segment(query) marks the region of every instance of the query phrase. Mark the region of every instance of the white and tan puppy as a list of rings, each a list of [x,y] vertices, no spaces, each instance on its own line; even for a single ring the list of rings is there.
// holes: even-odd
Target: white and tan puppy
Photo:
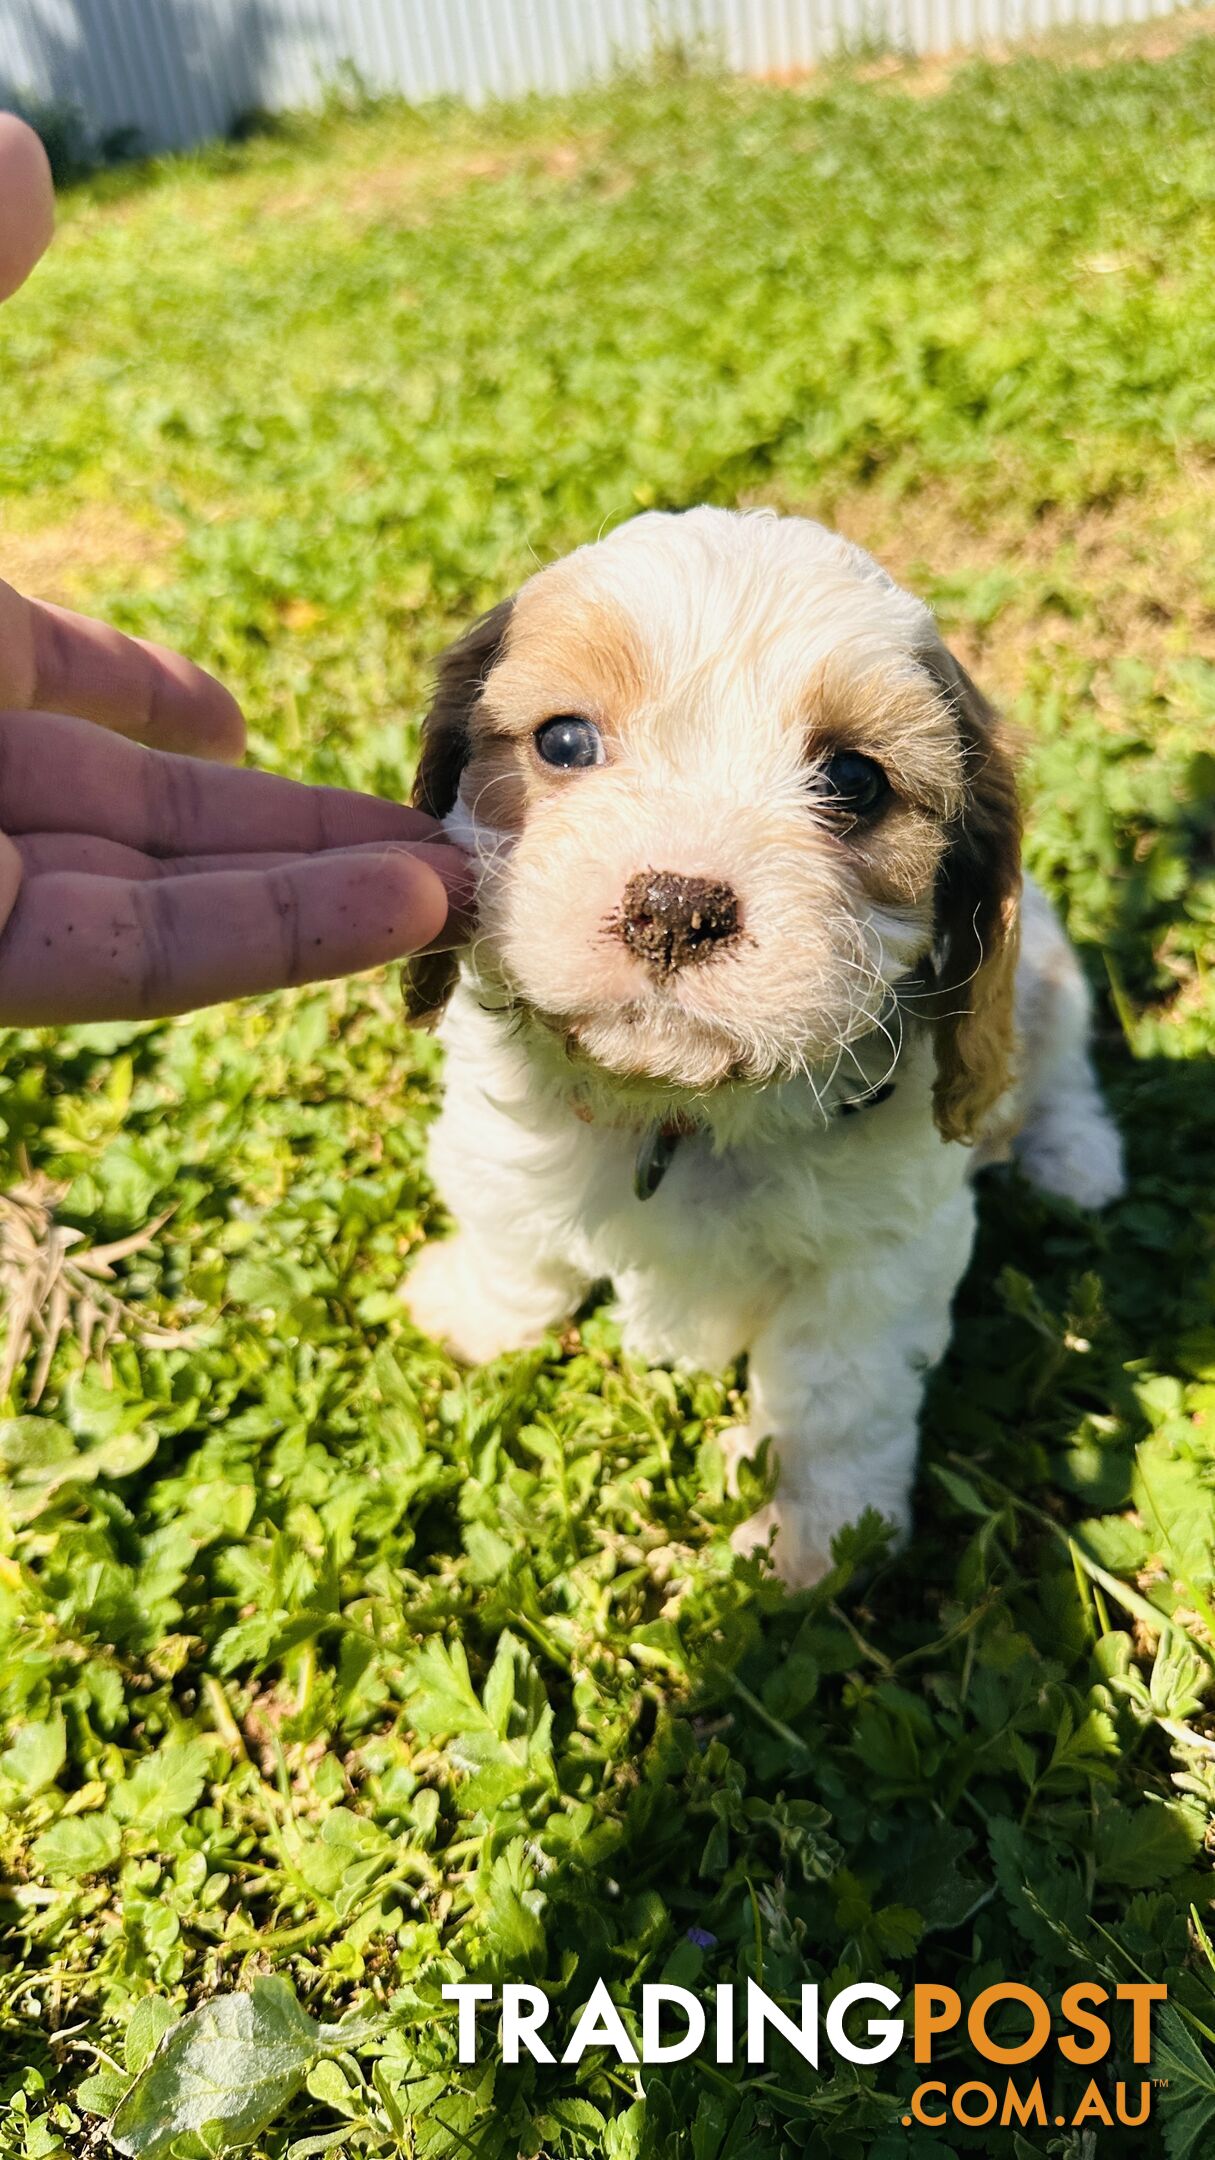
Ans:
[[[973,1243],[975,1164],[1012,1150],[1039,1186],[1091,1206],[1121,1190],[1121,1150],[1088,1062],[1086,990],[1076,961],[1043,896],[1021,882],[1016,784],[990,708],[939,640],[931,614],[856,547],[809,520],[705,508],[681,515],[647,514],[539,573],[445,655],[426,727],[417,798],[479,862],[479,927],[441,1028],[448,1052],[445,1102],[431,1134],[430,1171],[457,1229],[422,1253],[405,1287],[415,1323],[473,1362],[531,1342],[570,1313],[597,1279],[613,1281],[626,1347],[646,1359],[715,1367],[748,1353],[751,1421],[736,1450],[773,1435],[781,1469],[776,1500],[745,1527],[745,1544],[767,1541],[786,1581],[804,1585],[825,1567],[832,1534],[870,1505],[907,1528],[923,1378],[947,1345],[952,1297]],[[414,1005],[450,989],[422,965]]]

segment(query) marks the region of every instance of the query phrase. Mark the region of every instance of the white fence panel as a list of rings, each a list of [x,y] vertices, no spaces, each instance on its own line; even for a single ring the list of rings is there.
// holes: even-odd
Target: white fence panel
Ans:
[[[241,113],[311,105],[352,70],[369,90],[398,92],[413,101],[454,94],[472,102],[572,87],[676,42],[702,47],[742,73],[788,75],[810,67],[834,51],[877,45],[921,54],[998,40],[1065,23],[1128,22],[1170,12],[1174,0],[0,0],[0,100],[72,104],[101,132],[133,126],[151,148],[177,147],[225,133]]]

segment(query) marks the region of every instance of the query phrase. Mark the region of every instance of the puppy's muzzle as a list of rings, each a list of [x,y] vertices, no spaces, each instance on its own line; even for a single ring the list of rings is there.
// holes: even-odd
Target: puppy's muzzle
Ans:
[[[736,894],[727,883],[647,869],[634,875],[626,885],[621,910],[614,927],[629,950],[659,975],[666,976],[688,966],[706,961],[739,936],[740,913]]]

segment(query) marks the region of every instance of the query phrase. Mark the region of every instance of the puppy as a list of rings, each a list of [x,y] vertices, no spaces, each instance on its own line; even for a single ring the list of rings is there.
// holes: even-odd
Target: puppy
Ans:
[[[430,1171],[457,1229],[422,1252],[404,1291],[415,1324],[473,1363],[531,1342],[572,1312],[597,1279],[613,1281],[626,1349],[648,1361],[713,1367],[749,1355],[750,1427],[732,1437],[735,1456],[773,1435],[781,1469],[776,1499],[743,1528],[742,1545],[768,1544],[787,1583],[804,1586],[826,1568],[831,1536],[870,1505],[907,1530],[923,1380],[948,1343],[952,1297],[973,1244],[975,1166],[1011,1152],[1039,1187],[1096,1208],[1122,1190],[1121,1148],[1088,1059],[1088,999],[1079,966],[1043,895],[1021,878],[1017,788],[992,710],[938,637],[931,614],[856,546],[805,519],[708,509],[644,515],[539,573],[443,656],[414,798],[474,855],[479,871],[478,931],[445,1014],[446,1098],[430,1137]],[[421,963],[413,983],[414,1009],[440,1004],[452,987],[443,961]]]

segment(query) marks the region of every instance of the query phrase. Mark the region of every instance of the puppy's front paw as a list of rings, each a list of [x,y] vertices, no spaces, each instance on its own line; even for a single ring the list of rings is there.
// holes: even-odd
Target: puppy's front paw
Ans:
[[[832,1565],[829,1546],[818,1544],[812,1523],[803,1510],[782,1505],[779,1500],[773,1500],[736,1528],[731,1535],[732,1548],[741,1555],[750,1555],[771,1545],[771,1556],[775,1572],[791,1591],[813,1587]]]
[[[535,1340],[539,1331],[529,1326],[516,1311],[489,1293],[471,1263],[465,1239],[459,1236],[424,1246],[402,1286],[401,1296],[417,1329],[446,1347],[463,1362],[478,1365]]]
[[[731,1535],[731,1547],[743,1557],[770,1547],[774,1570],[791,1590],[811,1587],[832,1566],[828,1536],[817,1536],[814,1515],[791,1496],[778,1495],[735,1528]],[[739,1493],[739,1465],[753,1461],[760,1444],[753,1429],[747,1426],[725,1428],[716,1438],[726,1464],[726,1491],[735,1498]]]
[[[1090,1101],[1073,1105],[1064,1101],[1031,1123],[1015,1150],[1024,1176],[1040,1189],[1088,1210],[1100,1210],[1122,1195],[1126,1186],[1122,1143],[1118,1128],[1099,1105],[1095,1110]]]
[[[461,1357],[474,1358],[462,1343],[464,1325],[469,1317],[463,1295],[463,1271],[456,1239],[446,1243],[428,1243],[418,1254],[399,1292],[410,1318],[419,1331],[455,1351]]]
[[[734,1550],[746,1556],[769,1546],[774,1570],[790,1590],[812,1588],[834,1565],[831,1542],[847,1525],[857,1522],[871,1507],[884,1517],[892,1532],[895,1551],[905,1543],[911,1527],[910,1498],[902,1485],[873,1473],[870,1492],[864,1494],[827,1487],[810,1490],[806,1486],[778,1492],[773,1500],[735,1528],[731,1540]]]
[[[753,1460],[760,1444],[750,1426],[733,1426],[722,1429],[716,1436],[716,1444],[723,1458],[725,1469],[725,1490],[732,1499],[738,1496],[740,1463]]]
[[[584,1287],[567,1271],[558,1268],[526,1270],[513,1254],[499,1255],[484,1241],[461,1231],[451,1238],[424,1246],[400,1290],[411,1319],[420,1331],[445,1344],[462,1362],[481,1365],[503,1354],[535,1344],[577,1306]]]

